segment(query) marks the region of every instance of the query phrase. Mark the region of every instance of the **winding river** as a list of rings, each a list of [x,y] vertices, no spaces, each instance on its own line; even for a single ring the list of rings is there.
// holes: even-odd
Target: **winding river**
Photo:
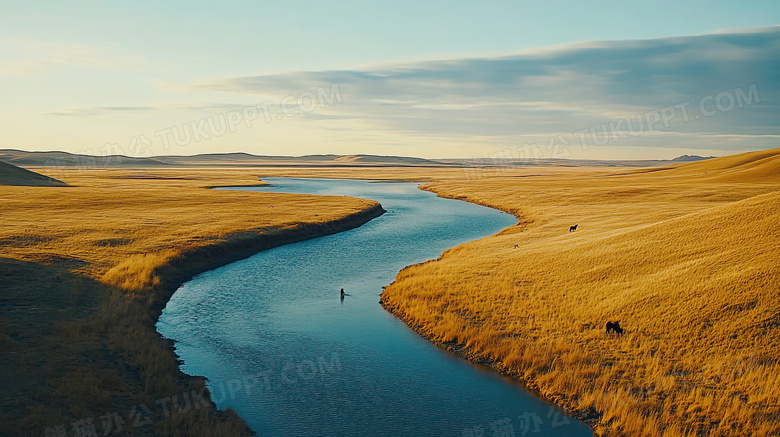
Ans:
[[[156,328],[162,335],[175,340],[184,373],[207,376],[212,396],[220,409],[231,407],[261,436],[523,436],[591,436],[589,428],[528,392],[517,382],[459,358],[421,338],[379,305],[379,294],[404,266],[436,258],[447,248],[493,234],[517,221],[511,215],[467,202],[445,199],[418,189],[415,183],[373,183],[351,180],[267,178],[273,186],[231,189],[354,196],[379,201],[388,212],[353,230],[271,249],[234,263],[200,274],[177,290],[165,308]],[[344,288],[347,295],[340,299],[339,289]]]

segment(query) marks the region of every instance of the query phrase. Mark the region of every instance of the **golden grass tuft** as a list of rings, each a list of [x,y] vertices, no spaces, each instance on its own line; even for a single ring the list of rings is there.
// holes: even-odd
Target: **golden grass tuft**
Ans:
[[[107,271],[100,279],[101,282],[131,291],[140,290],[159,286],[161,282],[159,276],[155,273],[161,266],[165,265],[176,252],[171,250],[156,253],[136,254],[132,255]]]

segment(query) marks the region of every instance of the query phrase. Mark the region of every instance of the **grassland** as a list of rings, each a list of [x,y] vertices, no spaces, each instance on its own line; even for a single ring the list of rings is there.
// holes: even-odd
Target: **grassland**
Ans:
[[[166,416],[158,401],[170,396],[203,391],[204,379],[188,377],[180,372],[169,342],[160,338],[153,325],[176,286],[196,273],[251,255],[261,249],[354,227],[381,213],[377,203],[354,198],[207,190],[208,186],[260,184],[253,171],[215,170],[119,170],[58,173],[70,187],[0,186],[0,277],[2,284],[0,327],[0,376],[3,389],[0,434],[44,436],[44,428],[62,425],[70,432],[73,421],[91,420],[102,434],[101,417],[116,411],[125,421],[123,429],[128,435],[247,435],[251,433],[233,411],[219,412],[212,406]],[[149,408],[152,424],[138,427],[128,417],[135,405],[139,413],[141,403]]]
[[[438,260],[404,269],[382,295],[383,305],[424,336],[471,359],[487,362],[590,422],[598,435],[663,436],[736,436],[780,434],[780,257],[780,149],[658,169],[529,167],[466,175],[460,169],[313,169],[110,171],[62,178],[71,188],[45,188],[53,195],[22,187],[1,187],[3,223],[17,223],[15,230],[0,230],[5,268],[27,293],[45,277],[54,285],[37,291],[50,306],[11,299],[18,311],[39,312],[32,317],[12,317],[14,326],[3,325],[3,353],[28,364],[4,381],[10,392],[34,400],[33,408],[9,407],[3,419],[46,418],[50,423],[187,389],[203,383],[180,374],[166,343],[157,337],[152,324],[168,290],[188,274],[230,256],[216,252],[211,260],[197,249],[227,247],[226,242],[286,227],[265,215],[269,205],[296,200],[309,207],[291,209],[286,223],[328,221],[371,206],[356,200],[298,197],[262,197],[248,193],[207,192],[203,185],[258,183],[252,175],[372,178],[426,181],[424,189],[504,210],[518,216],[518,224],[494,236],[450,249]],[[155,421],[158,433],[175,435],[174,428],[207,430],[212,435],[240,435],[247,432],[235,415],[204,410]],[[46,331],[44,346],[26,347],[24,332]],[[605,335],[604,323],[619,320],[626,331],[622,337]],[[25,321],[42,319],[45,310],[55,322],[52,326],[27,326]],[[98,357],[97,363],[73,365],[73,357]],[[29,389],[49,385],[47,393]],[[53,405],[68,405],[66,411],[56,411]],[[149,174],[170,179],[147,179]],[[81,194],[60,194],[83,189]]]
[[[467,183],[444,179],[424,186],[442,196],[468,200],[514,213],[520,222],[499,234],[446,251],[440,259],[404,269],[382,295],[383,305],[424,336],[473,359],[490,363],[498,370],[521,379],[538,392],[591,422],[597,435],[660,436],[780,436],[780,148],[662,169],[625,171],[569,170],[530,178],[530,171],[509,171]],[[623,336],[605,335],[604,324],[617,319],[626,330]],[[579,230],[569,233],[569,226],[576,224]]]

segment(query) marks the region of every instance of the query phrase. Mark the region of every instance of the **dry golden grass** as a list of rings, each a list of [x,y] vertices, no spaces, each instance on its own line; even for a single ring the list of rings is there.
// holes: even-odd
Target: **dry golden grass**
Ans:
[[[225,170],[188,170],[184,171],[124,170],[78,173],[66,178],[69,188],[1,187],[3,223],[0,236],[4,255],[22,260],[37,261],[62,258],[75,259],[85,263],[82,273],[86,276],[110,284],[123,285],[128,289],[139,289],[159,282],[153,271],[177,254],[239,236],[237,232],[269,232],[303,223],[325,223],[363,210],[376,202],[335,197],[206,190],[208,186],[231,185],[263,185],[247,171]]]
[[[461,169],[376,169],[140,170],[135,173],[188,179],[150,180],[125,178],[127,169],[62,179],[77,188],[46,188],[51,194],[0,187],[4,225],[14,213],[15,228],[1,230],[2,255],[28,261],[33,267],[68,266],[68,271],[42,272],[43,276],[63,276],[56,292],[75,308],[97,308],[94,313],[61,326],[42,356],[59,356],[48,349],[71,346],[72,340],[112,342],[104,359],[121,359],[124,366],[103,365],[105,376],[75,387],[70,378],[84,369],[62,371],[54,359],[49,374],[64,373],[54,391],[77,410],[92,411],[82,400],[93,395],[95,403],[112,404],[106,392],[130,397],[125,403],[137,402],[138,380],[145,395],[198,386],[181,380],[175,361],[152,329],[155,311],[165,301],[154,290],[169,287],[190,273],[208,266],[199,247],[223,247],[247,229],[254,235],[275,224],[263,222],[263,204],[254,193],[212,193],[199,188],[205,185],[257,183],[247,174],[411,180],[431,182],[425,187],[442,195],[495,207],[517,215],[520,222],[497,235],[448,250],[440,260],[406,268],[382,295],[384,305],[425,336],[455,348],[465,345],[470,358],[491,360],[496,368],[526,381],[531,387],[590,421],[599,435],[691,436],[779,435],[780,375],[778,366],[780,335],[780,285],[778,256],[780,205],[780,149],[660,169],[561,168],[543,167],[486,173],[486,178],[468,181]],[[173,433],[173,428],[210,430],[211,435],[239,433],[237,418],[202,413],[162,423],[157,431]],[[364,204],[300,196],[300,203],[313,202],[308,210],[292,210],[289,221],[325,220],[345,213],[343,207],[366,208]],[[78,291],[107,283],[116,285],[95,303]],[[606,320],[619,320],[627,332],[620,338],[603,333]],[[48,403],[41,401],[32,417],[49,417]],[[70,199],[59,194],[82,187],[85,193]],[[178,253],[197,261],[184,271]],[[19,336],[5,335],[3,352]],[[23,362],[34,363],[37,356],[28,353]],[[63,354],[81,354],[87,346]],[[567,232],[577,222],[579,231]],[[33,214],[47,214],[37,221]]]
[[[522,170],[466,183],[453,180],[431,183],[426,188],[448,197],[461,198],[516,213],[520,223],[496,235],[446,251],[440,260],[406,268],[382,294],[383,304],[423,335],[448,345],[465,345],[469,357],[493,361],[497,369],[520,378],[542,394],[590,420],[598,435],[663,436],[780,436],[780,190],[780,149],[655,170],[625,170],[606,177],[603,170],[569,170],[556,175],[518,178]],[[605,335],[605,322],[619,320],[626,333],[620,337]],[[579,230],[569,233],[569,225],[579,224]]]
[[[59,173],[69,187],[30,187],[0,186],[0,275],[3,279],[2,312],[0,319],[0,372],[4,389],[0,434],[43,435],[43,428],[63,424],[69,428],[72,421],[93,417],[101,433],[99,417],[114,410],[126,418],[132,406],[142,403],[154,409],[154,429],[133,428],[135,435],[248,435],[248,428],[232,411],[218,412],[210,407],[165,417],[155,400],[203,388],[203,379],[187,377],[180,372],[169,342],[160,338],[153,325],[175,287],[196,273],[236,260],[268,247],[357,226],[382,211],[376,202],[340,197],[207,190],[213,185],[256,185],[260,183],[250,170],[120,170]]]

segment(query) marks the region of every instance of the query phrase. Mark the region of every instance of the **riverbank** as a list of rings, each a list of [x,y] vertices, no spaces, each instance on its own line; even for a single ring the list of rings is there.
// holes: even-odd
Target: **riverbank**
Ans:
[[[94,426],[97,432],[121,430],[132,435],[248,435],[252,433],[232,410],[217,411],[204,388],[204,380],[182,374],[170,342],[159,337],[154,326],[164,305],[178,286],[196,274],[244,258],[264,249],[355,228],[384,212],[378,203],[345,197],[272,194],[206,190],[208,186],[257,185],[257,179],[245,170],[156,171],[148,169],[74,172],[63,176],[69,188],[3,187],[3,227],[1,231],[0,273],[4,279],[3,314],[0,320],[3,359],[0,371],[4,388],[1,434],[42,436],[46,430],[73,432]]]
[[[531,388],[592,424],[598,436],[767,436],[780,434],[780,423],[775,415],[780,397],[779,314],[780,262],[774,254],[780,242],[780,233],[774,224],[780,215],[780,150],[734,156],[655,171],[597,172],[519,179],[513,173],[464,183],[454,180],[431,183],[423,187],[444,196],[475,202],[515,213],[521,224],[496,235],[445,252],[439,260],[405,268],[382,294],[382,305],[423,336],[459,354],[524,381]],[[606,321],[619,321],[625,331],[622,336],[604,334]]]

